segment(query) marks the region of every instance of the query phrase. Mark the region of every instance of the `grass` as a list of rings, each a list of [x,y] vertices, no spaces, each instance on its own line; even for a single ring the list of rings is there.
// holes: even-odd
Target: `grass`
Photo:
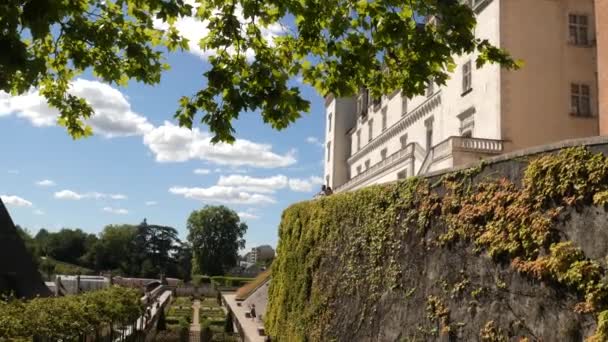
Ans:
[[[240,287],[254,280],[254,278],[237,277],[217,276],[213,276],[212,278],[211,276],[211,280],[216,286],[233,287]]]
[[[237,290],[236,295],[236,300],[244,300],[254,291],[261,285],[268,280],[271,275],[270,269],[265,271],[260,274],[253,280]]]
[[[47,260],[52,263],[55,267],[52,273],[52,275],[58,274],[63,275],[94,275],[96,274],[94,270],[88,268],[73,264],[57,260],[50,257],[46,257]],[[42,275],[46,278],[47,274],[45,270],[41,269],[39,271],[41,275]]]

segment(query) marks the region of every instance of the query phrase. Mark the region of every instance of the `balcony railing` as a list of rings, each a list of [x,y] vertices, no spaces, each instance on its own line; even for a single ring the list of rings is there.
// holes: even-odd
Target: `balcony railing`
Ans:
[[[465,152],[469,152],[489,154],[498,154],[502,153],[504,148],[503,141],[499,140],[475,138],[453,136],[436,145],[429,151],[418,173],[420,175],[427,173],[434,162],[440,160],[453,154],[454,151]]]
[[[387,157],[381,161],[375,164],[366,170],[352,178],[348,181],[334,190],[337,192],[346,191],[350,189],[368,179],[378,174],[401,161],[414,156],[415,148],[415,144],[410,142],[405,148],[398,151]]]
[[[485,139],[475,138],[453,137],[453,146],[458,149],[476,152],[495,153],[502,153],[503,149],[503,141],[499,140]]]

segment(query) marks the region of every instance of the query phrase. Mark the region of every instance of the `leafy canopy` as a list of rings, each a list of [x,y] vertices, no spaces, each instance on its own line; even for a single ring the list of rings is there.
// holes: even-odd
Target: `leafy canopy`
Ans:
[[[181,97],[176,115],[180,125],[191,128],[198,112],[214,134],[213,141],[234,141],[234,129],[231,123],[241,112],[259,110],[264,121],[276,129],[283,129],[309,110],[310,104],[289,81],[299,76],[323,95],[351,96],[364,86],[376,96],[402,90],[408,97],[422,93],[429,79],[443,85],[454,67],[454,55],[477,52],[477,67],[496,61],[509,69],[519,66],[506,52],[474,36],[475,20],[473,10],[455,0],[202,0],[37,0],[4,0],[0,6],[0,89],[18,95],[39,86],[41,93],[61,113],[58,120],[74,138],[91,135],[91,128],[84,122],[94,113],[86,101],[69,93],[69,80],[88,69],[105,82],[125,85],[131,79],[149,84],[160,83],[162,71],[169,67],[164,62],[165,53],[179,48],[188,50],[188,42],[174,26],[178,17],[191,16],[208,23],[208,32],[197,44],[210,53],[210,67],[202,75],[206,80],[202,89],[189,97]],[[281,33],[273,39],[264,38],[265,27],[282,27]],[[166,29],[159,30],[155,19],[164,21]]]
[[[187,227],[189,232],[188,239],[192,246],[193,262],[193,272],[213,276],[222,275],[231,267],[236,266],[238,259],[238,250],[245,247],[245,241],[243,237],[248,227],[245,223],[240,222],[238,214],[232,210],[224,206],[206,206],[200,210],[192,212],[187,222]]]

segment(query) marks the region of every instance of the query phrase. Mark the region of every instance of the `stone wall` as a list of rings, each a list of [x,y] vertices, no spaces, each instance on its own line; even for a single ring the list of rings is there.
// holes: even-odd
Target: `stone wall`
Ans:
[[[491,159],[471,170],[460,169],[433,175],[427,179],[379,186],[294,205],[283,213],[277,259],[274,263],[267,326],[268,333],[280,341],[546,341],[606,341],[606,314],[608,310],[608,284],[606,275],[608,250],[608,214],[606,201],[598,199],[608,191],[608,144],[606,137],[560,143]],[[540,162],[533,162],[543,155],[556,155]],[[555,180],[554,187],[541,188]]]

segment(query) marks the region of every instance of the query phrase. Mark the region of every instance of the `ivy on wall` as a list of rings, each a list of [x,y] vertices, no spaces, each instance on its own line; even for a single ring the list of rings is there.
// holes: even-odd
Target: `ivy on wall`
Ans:
[[[11,341],[30,341],[33,336],[40,336],[55,341],[70,341],[77,340],[84,335],[93,334],[101,329],[114,324],[128,324],[134,322],[143,312],[143,306],[140,299],[140,294],[137,290],[116,286],[101,290],[77,295],[61,297],[37,298],[28,301],[16,299],[0,300],[0,342],[5,338]]]
[[[265,321],[269,335],[281,341],[316,341],[336,339],[330,327],[336,318],[336,308],[357,298],[356,308],[360,318],[359,325],[374,316],[378,299],[388,290],[403,290],[406,298],[416,289],[399,289],[403,275],[397,259],[409,239],[420,239],[429,248],[447,248],[458,243],[471,244],[476,252],[484,253],[497,263],[509,263],[514,271],[526,276],[567,290],[583,300],[573,309],[577,312],[594,314],[597,320],[597,329],[590,341],[608,341],[608,283],[604,280],[606,273],[602,266],[585,256],[582,250],[569,241],[561,241],[555,228],[566,208],[608,204],[608,159],[602,154],[594,154],[583,148],[570,148],[534,159],[527,166],[520,184],[515,184],[505,178],[489,177],[480,180],[478,175],[484,166],[446,175],[433,185],[428,179],[412,178],[393,184],[373,186],[359,191],[335,195],[293,205],[284,212],[279,231],[278,257],[273,264],[273,280],[271,284],[269,309]],[[429,297],[427,311],[435,316],[438,334],[450,333],[449,312],[439,298]],[[502,329],[489,321],[479,334],[481,341],[502,341]],[[460,292],[466,289],[466,280],[454,285],[454,291]],[[334,270],[332,275],[323,274],[319,269]]]

